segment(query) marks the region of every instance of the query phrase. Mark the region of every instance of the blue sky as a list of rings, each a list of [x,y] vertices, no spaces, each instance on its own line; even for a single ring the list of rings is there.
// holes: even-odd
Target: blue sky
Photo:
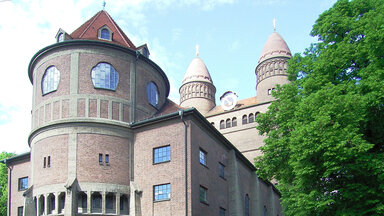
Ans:
[[[320,14],[334,4],[335,0],[112,0],[107,0],[105,8],[136,46],[147,43],[151,54],[150,58],[162,68],[169,78],[171,85],[170,98],[179,104],[178,89],[189,64],[195,56],[195,46],[199,44],[199,53],[209,70],[216,88],[216,103],[220,103],[218,99],[224,92],[230,90],[236,92],[240,99],[256,96],[256,77],[254,71],[265,42],[273,30],[272,20],[276,17],[276,29],[286,41],[292,53],[302,52],[317,39],[309,36],[312,26]],[[32,87],[27,75],[27,69],[30,59],[38,50],[55,42],[55,35],[60,27],[70,33],[95,14],[102,9],[102,0],[0,0],[0,53],[2,78],[0,88],[0,135],[2,139],[0,150],[19,153],[28,151],[27,139],[30,132],[31,105]]]

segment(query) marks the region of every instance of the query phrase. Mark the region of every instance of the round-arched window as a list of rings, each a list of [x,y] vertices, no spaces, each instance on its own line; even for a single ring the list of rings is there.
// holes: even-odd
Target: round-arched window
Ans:
[[[60,73],[58,69],[54,66],[51,66],[47,68],[43,76],[42,81],[42,91],[43,95],[57,90],[60,80]]]
[[[158,107],[159,99],[159,94],[158,89],[155,83],[153,82],[149,82],[147,85],[147,97],[148,101],[152,106],[157,107]]]
[[[95,88],[99,88],[111,90],[116,90],[118,83],[119,79],[119,75],[118,73],[112,65],[107,63],[99,63],[92,69],[91,74],[92,81]]]
[[[100,37],[103,39],[110,40],[110,33],[108,29],[105,28],[101,30]]]

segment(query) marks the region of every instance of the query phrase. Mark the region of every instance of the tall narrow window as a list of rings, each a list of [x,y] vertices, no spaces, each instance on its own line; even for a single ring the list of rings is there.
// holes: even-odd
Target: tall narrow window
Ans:
[[[42,91],[43,95],[44,95],[57,90],[60,80],[60,73],[58,69],[54,66],[51,66],[47,68],[43,76],[42,81]]]
[[[18,207],[18,211],[17,216],[23,216],[23,206],[19,206],[21,207]]]
[[[118,83],[119,79],[119,75],[118,73],[112,65],[108,63],[101,62],[96,65],[91,71],[91,76],[93,84],[95,88],[105,89],[112,90],[116,90]]]
[[[226,216],[226,209],[220,207],[219,214],[221,216]]]
[[[251,123],[252,123],[256,120],[254,120],[254,115],[252,112],[250,115],[249,113],[249,118],[248,122]]]
[[[162,146],[164,147],[154,148],[153,151],[153,162],[154,164],[159,163],[170,161],[170,146]]]
[[[171,191],[170,184],[165,184],[161,185],[158,185],[154,186],[154,201],[170,200],[170,195]]]
[[[102,164],[103,162],[103,154],[99,154],[99,163]]]
[[[224,120],[221,120],[220,123],[220,129],[224,129],[225,128],[225,124]]]
[[[44,157],[43,164],[43,168],[46,168],[46,157]]]
[[[234,117],[232,119],[232,127],[238,126],[237,125],[237,119],[238,118]]]
[[[221,178],[225,178],[225,166],[221,163],[219,163],[219,175]]]
[[[105,163],[108,164],[109,164],[109,154],[106,154],[105,157]]]
[[[98,192],[94,192],[91,196],[91,205],[92,203],[91,209],[91,213],[101,213],[102,211],[102,197],[100,193]]]
[[[242,118],[242,123],[243,125],[248,123],[248,119],[247,115],[243,115]]]
[[[58,198],[59,201],[58,206],[59,215],[60,214],[64,212],[65,204],[65,192],[61,192],[63,193],[60,193],[59,198],[58,196],[59,200]]]
[[[199,158],[200,164],[201,164],[205,166],[207,166],[207,154],[204,150],[200,149],[199,154]]]
[[[116,201],[115,194],[113,193],[108,193],[106,196],[106,213],[115,214],[116,214]]]
[[[250,202],[248,194],[247,193],[245,197],[244,210],[244,214],[245,216],[249,216],[250,214]]]
[[[226,128],[230,128],[231,126],[231,119],[228,118],[226,121]]]
[[[199,194],[200,202],[207,203],[207,188],[204,187],[200,185],[200,189]]]
[[[155,107],[157,107],[159,102],[159,94],[157,86],[154,82],[149,82],[147,85],[146,89],[147,91],[147,97],[149,104],[150,104]]]
[[[51,165],[51,158],[52,157],[48,156],[47,165],[47,167],[50,167]]]

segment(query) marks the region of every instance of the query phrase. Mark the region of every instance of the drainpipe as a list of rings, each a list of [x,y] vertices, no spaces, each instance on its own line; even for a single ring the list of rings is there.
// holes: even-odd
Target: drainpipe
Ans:
[[[184,120],[183,118],[184,112],[184,110],[179,110],[179,115],[184,125],[184,137],[185,153],[184,158],[185,156],[185,215],[188,216],[188,163],[187,158],[188,160],[187,153],[187,125]]]
[[[5,159],[2,161],[8,168],[8,196],[7,202],[8,208],[8,216],[11,216],[11,180],[12,168],[10,167],[8,167],[7,161],[7,159]]]

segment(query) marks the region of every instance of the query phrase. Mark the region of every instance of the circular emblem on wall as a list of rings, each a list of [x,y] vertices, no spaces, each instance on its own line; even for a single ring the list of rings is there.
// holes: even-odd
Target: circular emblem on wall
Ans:
[[[235,93],[231,91],[227,91],[220,97],[221,105],[222,108],[227,111],[232,109],[236,106],[237,102],[237,97],[236,93]]]

